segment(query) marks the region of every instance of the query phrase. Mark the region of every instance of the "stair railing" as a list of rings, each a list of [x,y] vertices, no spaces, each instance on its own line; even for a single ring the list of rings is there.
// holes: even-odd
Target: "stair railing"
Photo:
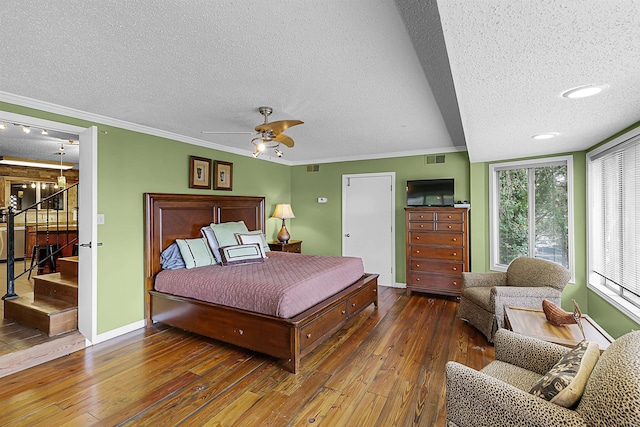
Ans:
[[[73,218],[73,211],[78,212],[78,199],[77,195],[78,184],[76,183],[43,199],[36,203],[16,213],[11,205],[8,210],[7,221],[7,293],[2,297],[3,301],[20,297],[15,293],[15,280],[26,274],[31,275],[32,270],[42,268],[47,261],[52,265],[58,256],[66,248],[77,243],[77,216]],[[23,270],[17,276],[15,272],[16,258],[16,250],[15,227],[16,221],[21,215],[25,215],[23,220],[25,237],[23,246],[17,249],[22,249]],[[27,268],[28,248],[27,227],[32,227],[35,234],[35,240],[30,257],[31,263]],[[64,200],[64,209],[51,209],[51,203],[57,203],[60,208],[59,200]],[[46,249],[44,257],[40,257],[40,250],[36,249],[44,245]],[[69,195],[75,193],[75,204],[71,205]],[[41,234],[44,233],[44,238],[41,242]],[[61,240],[61,236],[67,237]],[[43,216],[44,220],[39,219]]]

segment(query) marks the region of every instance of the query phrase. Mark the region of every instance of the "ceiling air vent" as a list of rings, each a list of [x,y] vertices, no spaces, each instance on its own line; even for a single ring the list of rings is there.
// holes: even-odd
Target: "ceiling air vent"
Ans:
[[[316,165],[307,165],[307,172],[318,172],[319,170],[319,164],[314,164]]]
[[[445,163],[445,155],[427,155],[426,158],[426,164],[436,164]]]

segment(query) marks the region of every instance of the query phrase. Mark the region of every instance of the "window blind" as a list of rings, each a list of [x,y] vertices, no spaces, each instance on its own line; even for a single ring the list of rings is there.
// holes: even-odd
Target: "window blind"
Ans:
[[[602,152],[591,159],[589,180],[591,196],[590,242],[591,268],[594,273],[601,277],[601,283],[637,307],[640,307],[640,154],[640,137],[636,137]]]

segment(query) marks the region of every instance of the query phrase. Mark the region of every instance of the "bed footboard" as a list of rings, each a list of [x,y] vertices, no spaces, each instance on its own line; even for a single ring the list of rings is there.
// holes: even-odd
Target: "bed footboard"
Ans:
[[[297,373],[300,366],[300,359],[310,352],[349,322],[349,320],[373,303],[378,306],[377,274],[365,274],[363,277],[339,293],[290,319],[284,319],[227,307],[187,298],[170,295],[154,291],[149,291],[151,299],[151,317],[154,322],[160,322],[215,339],[272,356],[283,360],[285,366],[290,372]]]

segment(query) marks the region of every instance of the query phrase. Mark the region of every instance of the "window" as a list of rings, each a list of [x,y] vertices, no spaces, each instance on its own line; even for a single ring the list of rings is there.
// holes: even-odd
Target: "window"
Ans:
[[[589,275],[588,286],[593,290],[636,321],[640,321],[640,151],[640,135],[625,135],[588,154],[588,198],[589,202],[588,233],[589,248],[588,269]]]
[[[491,269],[504,271],[513,259],[523,256],[529,256],[549,260],[562,265],[571,271],[573,278],[573,169],[572,156],[562,156],[553,158],[495,164],[490,165],[490,229]]]

